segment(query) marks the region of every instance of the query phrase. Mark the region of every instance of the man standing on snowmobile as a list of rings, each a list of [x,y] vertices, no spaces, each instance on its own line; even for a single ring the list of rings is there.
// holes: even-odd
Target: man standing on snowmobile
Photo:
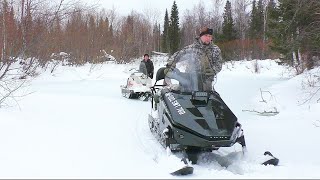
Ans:
[[[154,66],[152,61],[149,59],[149,55],[148,54],[144,54],[144,58],[141,62],[139,67],[139,71],[143,73],[152,79],[153,79],[154,70]]]
[[[221,71],[222,67],[222,62],[221,51],[219,47],[212,42],[213,34],[213,30],[209,28],[205,27],[200,30],[199,37],[196,37],[194,43],[173,54],[168,61],[167,67],[164,73],[168,76],[173,67],[175,67],[175,59],[178,59],[185,54],[186,54],[188,49],[190,50],[191,48],[195,50],[194,52],[200,57],[201,74],[205,75],[204,76],[204,80],[203,89],[206,91],[211,91],[215,89],[212,85],[215,76]]]

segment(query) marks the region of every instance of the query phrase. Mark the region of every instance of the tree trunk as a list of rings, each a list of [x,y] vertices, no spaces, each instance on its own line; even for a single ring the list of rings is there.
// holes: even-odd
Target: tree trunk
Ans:
[[[25,35],[26,37],[25,27],[25,23],[24,10],[25,0],[21,0],[21,22],[22,38],[22,52],[21,50],[22,54],[21,53],[23,59],[25,55],[24,53],[26,48],[26,40]]]
[[[2,36],[3,44],[1,58],[3,62],[6,62],[6,52],[7,40],[6,27],[7,29],[6,24],[6,16],[7,16],[6,12],[7,12],[5,8],[6,8],[6,0],[4,0],[2,5],[3,9],[3,14],[2,18],[3,16],[2,23]]]

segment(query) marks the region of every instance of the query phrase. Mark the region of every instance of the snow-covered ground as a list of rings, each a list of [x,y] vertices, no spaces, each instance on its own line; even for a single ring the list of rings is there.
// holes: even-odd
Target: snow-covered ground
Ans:
[[[168,174],[167,157],[166,152],[154,138],[149,130],[147,120],[151,107],[150,102],[126,99],[120,94],[120,85],[124,85],[129,75],[129,68],[138,67],[137,63],[123,65],[116,64],[88,65],[78,67],[58,66],[53,73],[48,70],[32,81],[30,85],[20,90],[21,95],[31,92],[33,93],[15,99],[19,101],[7,102],[15,106],[0,108],[0,178],[132,178],[136,179],[181,178]],[[320,91],[309,101],[305,102],[313,91],[318,90],[308,85],[319,86],[319,68],[294,77],[287,67],[279,66],[272,60],[258,60],[259,73],[254,73],[254,61],[243,61],[224,64],[222,72],[218,75],[215,87],[229,107],[237,116],[244,129],[248,152],[247,156],[239,155],[240,146],[236,145],[230,148],[221,149],[217,152],[200,157],[199,164],[195,165],[194,174],[182,178],[199,178],[206,179],[227,178],[320,178],[320,145],[319,141],[320,133],[320,101]],[[281,160],[278,167],[259,165],[257,158],[268,150]],[[153,57],[156,69],[162,66],[165,60]],[[231,164],[227,167],[222,166],[218,159],[222,156]]]

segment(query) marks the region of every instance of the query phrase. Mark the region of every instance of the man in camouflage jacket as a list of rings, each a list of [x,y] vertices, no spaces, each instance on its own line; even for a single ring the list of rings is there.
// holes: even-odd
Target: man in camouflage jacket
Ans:
[[[208,28],[205,28],[201,29],[199,37],[196,38],[194,43],[173,54],[170,58],[167,65],[167,68],[164,73],[166,74],[170,71],[170,67],[175,65],[175,59],[176,59],[186,53],[189,49],[194,49],[196,54],[197,52],[200,58],[200,63],[202,72],[201,73],[205,75],[205,81],[203,85],[203,87],[205,91],[209,91],[214,90],[214,89],[212,85],[212,80],[213,82],[215,76],[221,71],[222,67],[222,62],[221,51],[219,47],[217,45],[213,44],[212,40],[213,30]]]

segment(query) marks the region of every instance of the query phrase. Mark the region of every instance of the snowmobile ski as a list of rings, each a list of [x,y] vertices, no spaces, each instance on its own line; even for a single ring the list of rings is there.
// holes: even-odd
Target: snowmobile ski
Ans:
[[[174,176],[181,176],[186,175],[193,174],[193,172],[194,168],[191,166],[187,165],[183,167],[182,168],[175,171],[171,173],[170,174]]]
[[[279,159],[275,157],[268,151],[267,150],[264,154],[265,156],[269,156],[272,158],[268,160],[262,163],[262,164],[266,166],[269,165],[277,166],[279,162]]]

